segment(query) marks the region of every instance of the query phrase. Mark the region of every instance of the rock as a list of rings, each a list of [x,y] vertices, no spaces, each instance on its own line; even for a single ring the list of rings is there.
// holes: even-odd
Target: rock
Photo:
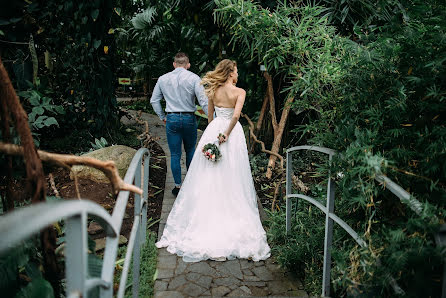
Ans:
[[[106,238],[104,237],[105,238],[101,238],[94,240],[96,243],[95,250],[96,252],[100,251],[104,249],[106,245]],[[118,240],[119,245],[122,245],[127,243],[128,241],[126,237],[122,235],[119,236],[119,242]]]
[[[211,267],[205,262],[197,262],[199,263],[195,263],[189,266],[189,271],[199,273],[203,275],[207,275],[212,276],[215,274],[215,269],[214,269]]]
[[[161,269],[157,269],[157,279],[172,278],[174,275],[174,269],[169,269],[159,268]]]
[[[246,286],[245,287],[244,285],[240,287],[241,290],[248,294],[251,294],[251,290]]]
[[[251,286],[250,289],[252,293],[252,296],[268,296],[269,292],[267,290],[257,287]]]
[[[103,229],[100,224],[94,221],[91,221],[88,228],[88,233],[91,235],[93,235],[101,233],[103,230]]]
[[[213,288],[212,291],[212,296],[215,297],[221,297],[225,295],[231,291],[228,287],[224,286],[218,286],[220,287]]]
[[[174,278],[170,281],[168,286],[168,290],[176,289],[180,287],[186,283],[187,282],[184,276],[185,275],[181,275]]]
[[[224,278],[220,278],[214,279],[214,283],[217,285],[222,285],[226,286],[235,285],[239,285],[240,283],[241,282],[237,279],[233,277],[222,277]]]
[[[189,297],[192,296],[192,297],[196,297],[205,292],[207,289],[204,288],[192,283],[188,283],[177,289]]]
[[[186,276],[187,280],[195,282],[201,277],[201,275],[197,273],[193,272],[186,274]]]
[[[195,282],[199,285],[204,287],[205,288],[209,288],[212,281],[212,277],[208,276],[202,276]]]
[[[156,292],[160,291],[164,291],[167,289],[168,283],[166,281],[162,281],[156,280],[158,281],[155,281],[154,287],[154,291]]]
[[[176,268],[177,258],[175,255],[168,255],[164,256],[159,256],[158,259],[158,263],[157,267],[159,268],[174,269]]]
[[[110,160],[114,161],[119,173],[120,177],[124,178],[125,174],[136,151],[135,149],[126,146],[120,145],[113,146],[107,147],[81,155],[83,157],[89,157],[98,159],[103,161]],[[96,169],[90,167],[84,166],[73,166],[71,171],[76,174],[78,178],[90,179],[96,182],[109,183],[108,178],[100,171]],[[73,173],[70,174],[71,179],[74,179]]]
[[[233,260],[225,262],[217,269],[222,273],[227,273],[230,277],[231,275],[239,279],[243,279],[243,275],[241,270],[240,268],[240,264],[238,260]]]
[[[154,298],[180,298],[184,297],[180,292],[174,291],[160,291],[162,292],[157,292],[154,296]]]
[[[179,258],[178,260],[178,264],[175,270],[175,275],[179,275],[183,273],[187,267],[188,264],[183,261],[182,258]]]
[[[227,296],[236,297],[242,297],[251,296],[239,288],[237,288],[227,295]]]
[[[274,279],[274,278],[271,272],[264,266],[260,267],[256,267],[252,269],[253,273],[262,280],[265,281],[269,281]]]

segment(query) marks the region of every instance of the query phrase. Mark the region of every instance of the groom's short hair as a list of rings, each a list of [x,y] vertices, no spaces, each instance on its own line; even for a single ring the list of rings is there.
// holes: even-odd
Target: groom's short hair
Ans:
[[[180,52],[176,54],[174,58],[174,62],[178,65],[187,65],[189,63],[189,59],[188,55],[183,52]]]

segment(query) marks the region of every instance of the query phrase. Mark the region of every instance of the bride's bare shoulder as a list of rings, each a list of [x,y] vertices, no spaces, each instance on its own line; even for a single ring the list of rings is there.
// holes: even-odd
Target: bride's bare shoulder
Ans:
[[[246,91],[244,89],[237,87],[235,87],[234,90],[234,92],[237,96],[242,95],[246,95]]]

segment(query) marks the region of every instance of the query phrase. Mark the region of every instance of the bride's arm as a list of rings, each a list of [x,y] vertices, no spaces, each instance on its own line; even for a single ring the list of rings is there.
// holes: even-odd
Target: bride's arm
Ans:
[[[214,112],[214,107],[213,100],[211,99],[209,99],[208,104],[208,124],[213,120]]]
[[[246,95],[246,91],[242,89],[239,90],[241,90],[237,98],[233,116],[229,125],[224,134],[225,134],[225,141],[227,140],[233,128],[234,128],[240,117],[242,108],[243,107]]]

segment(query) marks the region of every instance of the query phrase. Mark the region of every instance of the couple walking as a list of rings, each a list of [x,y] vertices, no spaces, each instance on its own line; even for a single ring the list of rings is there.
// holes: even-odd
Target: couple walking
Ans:
[[[219,62],[214,70],[207,73],[202,79],[188,70],[190,66],[189,59],[185,53],[178,53],[173,61],[174,70],[160,77],[155,87],[150,101],[156,113],[165,122],[168,143],[171,154],[171,167],[176,187],[171,191],[177,197],[170,213],[161,240],[155,244],[159,248],[166,247],[169,252],[183,257],[184,262],[195,262],[208,259],[221,260],[239,258],[251,259],[255,261],[266,259],[270,256],[270,249],[266,240],[266,234],[261,224],[243,129],[238,121],[245,100],[246,92],[236,86],[238,75],[236,62],[226,59]],[[208,125],[197,146],[199,150],[195,150],[197,135],[197,126],[195,116],[195,96],[208,116]],[[201,152],[204,144],[213,143],[218,140],[222,159],[216,162],[209,161]],[[182,184],[180,161],[182,144],[186,153],[187,174]],[[166,115],[163,110],[160,102],[163,97],[166,102]]]

